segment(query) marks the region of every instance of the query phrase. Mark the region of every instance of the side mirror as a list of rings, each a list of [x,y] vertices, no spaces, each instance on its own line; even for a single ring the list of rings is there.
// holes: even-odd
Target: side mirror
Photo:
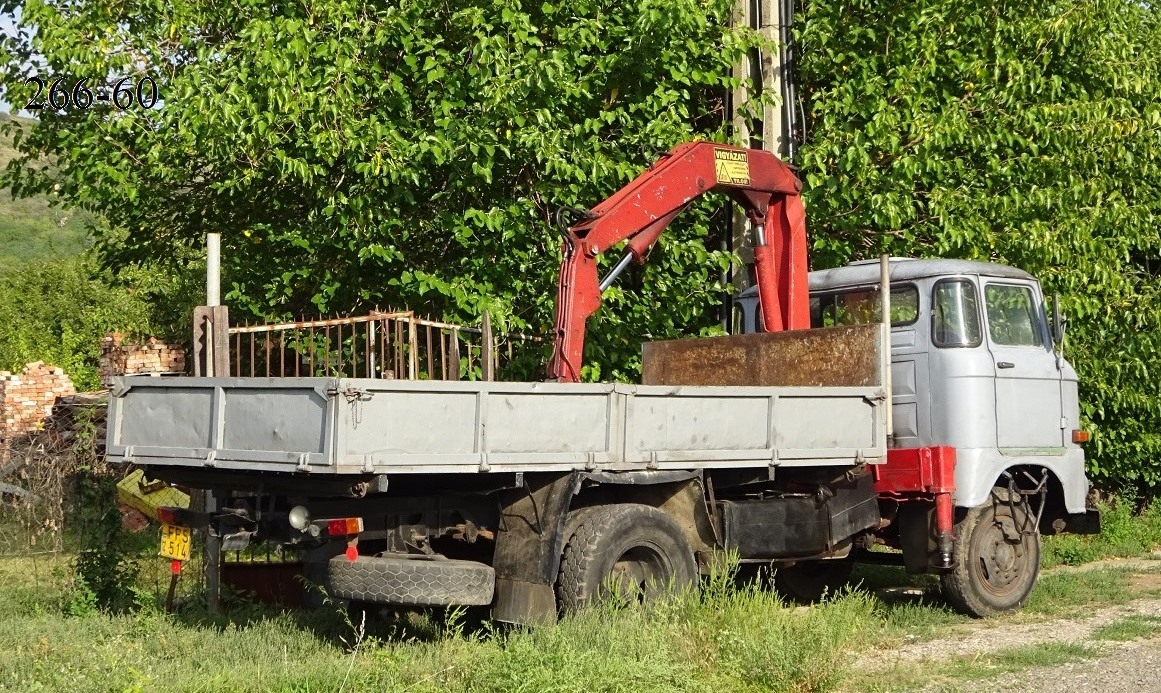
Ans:
[[[1052,335],[1053,341],[1058,347],[1063,344],[1067,324],[1067,320],[1063,317],[1060,306],[1060,298],[1059,294],[1054,294],[1052,305]]]

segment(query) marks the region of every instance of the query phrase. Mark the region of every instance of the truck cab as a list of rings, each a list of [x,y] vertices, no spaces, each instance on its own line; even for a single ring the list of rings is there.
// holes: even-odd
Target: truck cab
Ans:
[[[1008,475],[1019,476],[1022,484],[1045,482],[1046,490],[1041,531],[1049,532],[1077,528],[1095,517],[1085,509],[1088,486],[1080,443],[1088,439],[1079,422],[1077,373],[1062,354],[1063,321],[1050,319],[1039,281],[1025,271],[1000,264],[964,260],[891,258],[890,263],[893,448],[948,446],[956,450],[954,502],[959,509],[979,506]],[[880,321],[880,262],[875,260],[809,273],[811,327],[824,327]],[[734,332],[756,332],[759,324],[757,290],[749,289],[739,296],[734,317]]]

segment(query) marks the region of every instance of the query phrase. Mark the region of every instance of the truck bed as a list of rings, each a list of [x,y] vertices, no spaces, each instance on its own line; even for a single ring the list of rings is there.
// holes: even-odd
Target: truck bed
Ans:
[[[172,378],[122,377],[113,384],[109,411],[107,453],[109,461],[155,466],[283,472],[315,475],[594,470],[689,469],[716,467],[877,463],[886,460],[885,395],[882,387],[726,387],[436,381],[316,378]]]

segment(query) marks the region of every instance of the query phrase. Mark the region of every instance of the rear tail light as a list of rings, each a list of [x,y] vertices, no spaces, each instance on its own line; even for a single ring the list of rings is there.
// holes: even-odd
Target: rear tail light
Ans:
[[[343,536],[356,535],[362,532],[364,527],[362,517],[351,517],[349,518],[339,518],[320,521],[325,523],[327,534],[331,536]]]
[[[177,525],[181,524],[179,518],[179,511],[177,508],[169,507],[161,507],[156,510],[157,520],[162,523],[172,525]]]
[[[1083,444],[1089,442],[1090,438],[1090,433],[1084,430],[1076,429],[1072,431],[1072,442],[1075,444]]]

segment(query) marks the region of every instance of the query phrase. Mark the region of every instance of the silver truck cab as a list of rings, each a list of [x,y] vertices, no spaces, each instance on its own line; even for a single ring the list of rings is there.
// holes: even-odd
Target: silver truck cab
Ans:
[[[1006,473],[1023,473],[1042,478],[1048,470],[1044,530],[1059,531],[1085,517],[1088,482],[1084,472],[1084,451],[1074,440],[1084,439],[1079,420],[1077,373],[1062,355],[1049,322],[1040,285],[1034,277],[1021,270],[999,264],[961,260],[892,258],[890,262],[892,331],[893,446],[897,447],[950,446],[956,448],[955,505],[966,509],[981,505]],[[879,260],[809,273],[812,328],[879,320]],[[757,332],[757,293],[753,287],[738,296],[734,318],[734,332]]]

